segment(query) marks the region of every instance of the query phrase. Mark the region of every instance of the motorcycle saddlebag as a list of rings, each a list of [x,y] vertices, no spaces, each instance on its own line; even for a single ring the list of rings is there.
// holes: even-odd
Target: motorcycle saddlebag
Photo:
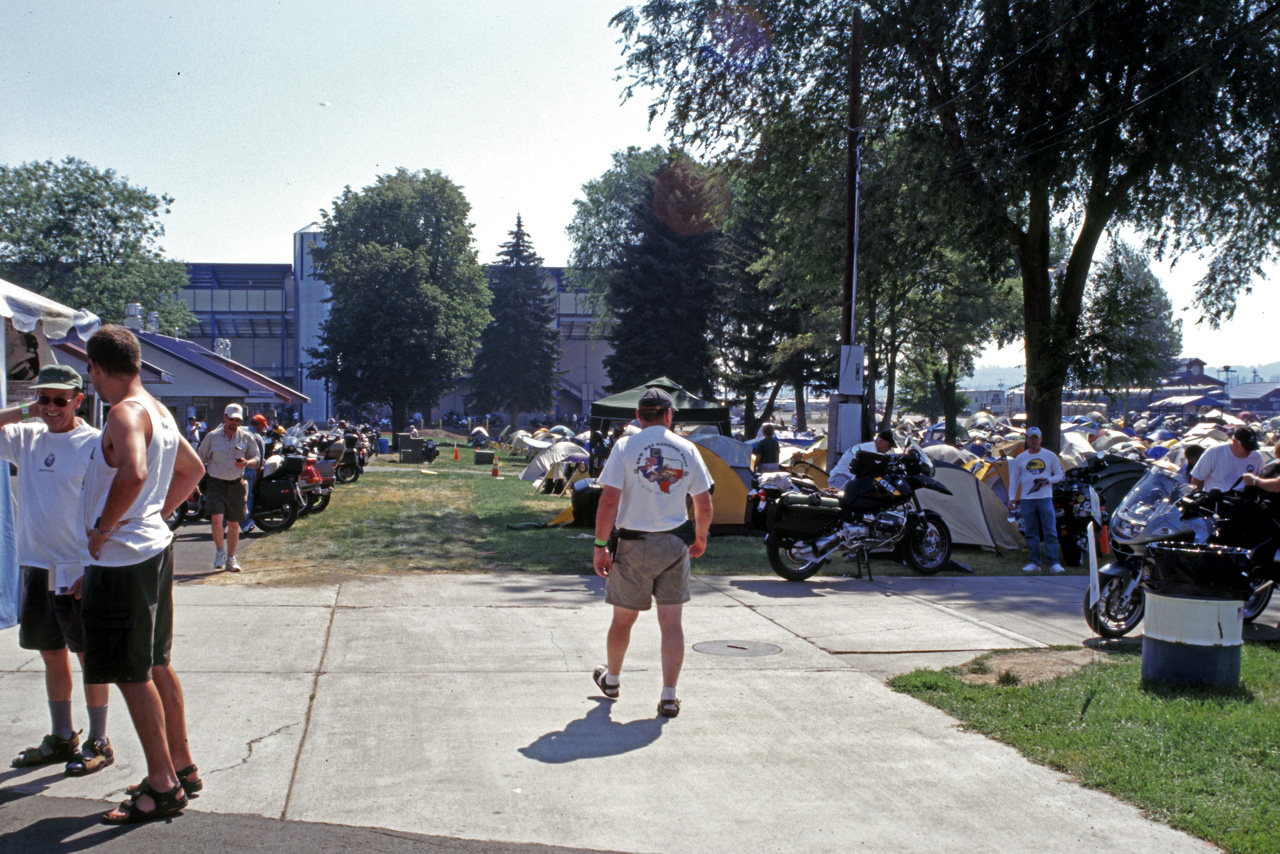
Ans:
[[[281,468],[284,474],[296,477],[302,475],[305,468],[306,457],[299,455],[285,456]]]
[[[841,511],[838,498],[817,493],[788,492],[783,494],[779,500],[769,506],[769,528],[775,532],[791,535],[819,534]]]
[[[293,491],[291,482],[287,477],[259,482],[255,487],[255,506],[274,509],[282,506],[293,500]]]

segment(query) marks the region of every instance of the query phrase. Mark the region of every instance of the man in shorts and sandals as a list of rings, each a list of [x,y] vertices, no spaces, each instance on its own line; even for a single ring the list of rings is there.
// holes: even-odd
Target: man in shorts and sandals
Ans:
[[[53,363],[40,369],[34,388],[38,399],[31,404],[0,409],[0,459],[18,465],[16,501],[18,552],[23,588],[19,624],[19,646],[40,652],[45,668],[45,683],[52,724],[51,731],[38,746],[24,750],[11,764],[18,768],[65,762],[68,776],[91,774],[114,763],[114,754],[106,733],[109,685],[84,683],[90,731],[82,748],[72,722],[72,674],[69,651],[84,659],[79,587],[84,564],[81,557],[83,534],[75,512],[89,458],[101,432],[75,415],[83,400],[83,380],[74,368]],[[32,415],[40,420],[22,421]]]
[[[675,408],[669,393],[654,387],[642,394],[636,414],[642,431],[618,440],[598,478],[603,489],[597,513],[593,566],[596,574],[607,579],[606,602],[613,606],[613,616],[607,639],[607,664],[597,667],[592,677],[607,699],[619,697],[619,677],[635,620],[656,601],[661,638],[663,686],[657,712],[664,717],[676,717],[681,707],[675,691],[684,656],[682,607],[689,599],[690,557],[700,557],[705,551],[712,510],[712,478],[694,444],[670,431]],[[688,519],[686,496],[692,496],[694,521]]]
[[[82,594],[86,682],[116,683],[125,699],[145,757],[148,774],[139,785],[128,788],[129,799],[102,817],[106,824],[128,824],[171,816],[185,808],[188,798],[203,787],[188,746],[182,688],[169,660],[172,632],[173,535],[164,520],[196,488],[204,468],[169,411],[144,390],[139,376],[140,350],[136,338],[124,327],[107,325],[95,332],[86,345],[90,378],[99,395],[111,405],[101,437],[91,454],[77,511],[85,540]]]
[[[240,405],[232,403],[225,407],[222,429],[210,431],[200,442],[198,456],[208,472],[205,491],[205,504],[211,520],[213,540],[216,548],[214,568],[237,572],[241,570],[236,554],[241,522],[247,517],[247,485],[245,470],[247,466],[257,466],[259,458],[258,442],[250,431],[242,427],[243,411]],[[226,525],[224,548],[224,518]]]

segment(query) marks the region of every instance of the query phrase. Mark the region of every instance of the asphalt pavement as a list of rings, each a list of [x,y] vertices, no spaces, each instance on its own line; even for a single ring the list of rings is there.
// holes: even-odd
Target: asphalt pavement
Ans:
[[[766,577],[695,577],[684,623],[689,650],[680,684],[682,712],[670,721],[655,715],[661,684],[656,621],[646,613],[637,623],[617,703],[601,697],[589,674],[602,661],[609,614],[598,577],[510,573],[384,576],[297,587],[208,584],[211,545],[192,531],[178,545],[174,662],[186,691],[190,738],[207,787],[182,816],[162,823],[118,830],[95,821],[145,771],[121,697],[113,692],[109,730],[118,755],[114,766],[86,778],[66,778],[58,767],[0,770],[0,852],[197,850],[734,852],[745,850],[919,852],[1204,852],[1206,844],[1144,817],[1137,809],[1024,759],[1011,748],[960,728],[954,718],[883,685],[895,673],[962,663],[987,650],[1082,644],[1091,637],[1081,617],[1084,577],[819,579],[797,585]],[[0,739],[10,754],[38,741],[48,727],[40,658],[17,647],[16,631],[0,632]],[[1254,632],[1275,635],[1280,611],[1273,605]],[[76,688],[75,721],[83,726],[82,693]]]

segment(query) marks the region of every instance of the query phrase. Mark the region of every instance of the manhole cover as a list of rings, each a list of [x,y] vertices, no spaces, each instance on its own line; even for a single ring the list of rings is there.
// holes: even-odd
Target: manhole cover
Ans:
[[[743,657],[759,657],[777,654],[781,652],[781,648],[775,645],[766,643],[746,641],[710,641],[694,644],[693,649],[699,652],[713,655]]]

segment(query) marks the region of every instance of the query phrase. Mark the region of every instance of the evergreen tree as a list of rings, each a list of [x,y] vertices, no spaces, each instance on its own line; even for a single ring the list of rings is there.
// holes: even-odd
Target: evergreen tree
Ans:
[[[632,206],[629,232],[639,239],[622,247],[617,266],[608,273],[607,303],[616,319],[607,336],[615,351],[603,361],[614,391],[625,390],[660,375],[668,376],[693,393],[710,396],[713,392],[714,352],[709,330],[716,299],[715,269],[718,228],[727,201],[700,167],[682,158],[659,169],[639,203]]]
[[[508,233],[512,239],[501,246],[498,264],[490,269],[489,281],[493,296],[490,308],[493,320],[481,335],[481,348],[476,357],[471,393],[467,399],[468,408],[506,412],[513,428],[519,413],[549,408],[558,376],[557,365],[560,355],[557,333],[553,325],[555,317],[555,294],[546,286],[541,258],[537,255],[518,215],[515,230]]]

